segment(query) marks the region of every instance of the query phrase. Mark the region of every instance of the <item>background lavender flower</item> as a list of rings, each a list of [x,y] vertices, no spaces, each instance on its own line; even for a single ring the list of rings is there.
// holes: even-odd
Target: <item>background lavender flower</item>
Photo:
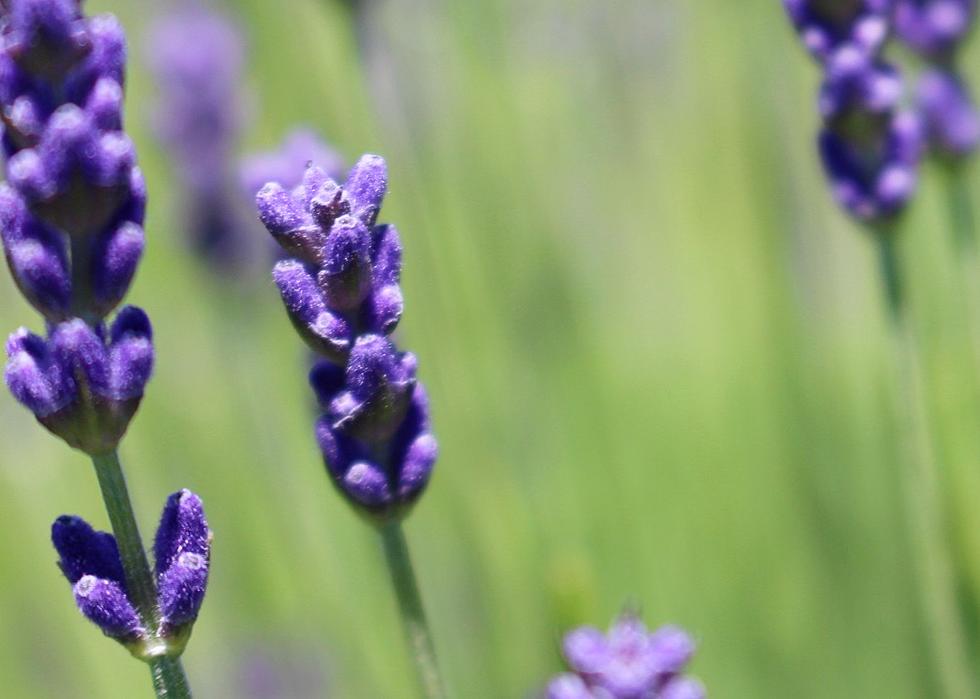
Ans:
[[[252,200],[266,183],[276,182],[289,191],[301,184],[304,174],[311,163],[315,163],[331,180],[338,181],[344,180],[344,162],[342,157],[310,128],[302,127],[290,131],[276,149],[252,154],[243,159],[239,173],[242,187]]]
[[[706,695],[701,684],[681,675],[693,655],[695,647],[691,638],[678,627],[665,626],[651,633],[636,616],[625,614],[605,634],[592,627],[583,627],[570,632],[563,641],[563,653],[572,672],[558,676],[548,686],[547,699],[703,699]]]
[[[831,64],[835,62],[842,51],[857,51],[870,58],[875,56],[881,49],[888,35],[889,14],[892,9],[892,0],[783,0],[784,5],[806,48],[822,63]]]
[[[926,72],[920,77],[917,88],[917,102],[922,115],[927,137],[934,152],[949,159],[961,158],[972,154],[980,143],[980,116],[963,80],[956,75],[940,69],[933,69]]]
[[[160,90],[154,122],[156,133],[170,156],[182,187],[185,206],[185,225],[194,247],[209,260],[226,269],[236,267],[247,255],[249,225],[242,213],[243,201],[239,199],[234,183],[235,155],[241,132],[244,112],[241,88],[245,49],[240,30],[231,20],[202,1],[189,0],[157,19],[148,37],[147,58]]]
[[[950,61],[972,29],[977,10],[977,0],[895,0],[894,24],[897,36],[912,49],[933,61],[941,63]]]
[[[159,585],[158,610],[153,610],[149,618],[160,618],[160,629],[147,630],[143,625],[127,586],[115,537],[109,533],[97,532],[80,517],[62,516],[52,525],[52,541],[60,557],[59,566],[73,587],[76,603],[82,613],[111,637],[125,644],[138,656],[149,651],[155,636],[168,640],[167,653],[177,655],[182,651],[191,627],[196,619],[207,587],[212,536],[199,498],[186,489],[169,496],[156,537],[156,571]]]

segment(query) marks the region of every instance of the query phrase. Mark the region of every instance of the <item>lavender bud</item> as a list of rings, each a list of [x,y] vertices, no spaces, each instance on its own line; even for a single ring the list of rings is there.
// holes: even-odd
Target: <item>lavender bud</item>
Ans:
[[[967,36],[971,29],[976,16],[977,6],[976,0],[896,0],[894,17],[895,31],[900,39],[921,55],[940,62],[949,60]]]
[[[47,343],[44,339],[30,333],[22,327],[8,339],[6,346],[8,361],[5,371],[5,380],[11,392],[17,400],[34,413],[38,420],[44,422],[52,419],[77,399],[77,391],[73,377],[54,358]]]
[[[607,697],[611,699],[635,699],[639,697],[682,699],[696,699],[704,696],[703,688],[696,682],[680,676],[693,654],[694,644],[686,633],[675,627],[664,627],[651,634],[637,617],[627,614],[620,618],[605,635],[593,627],[584,627],[567,634],[563,644],[563,652],[574,674],[561,675],[553,681],[548,690],[549,699],[574,699],[578,697]]]
[[[139,617],[126,592],[122,566],[115,540],[110,534],[96,531],[79,517],[61,516],[52,527],[52,540],[60,558],[59,566],[73,587],[76,604],[82,613],[91,621],[101,628],[106,635],[126,643],[134,643],[146,635]]]
[[[208,576],[212,534],[208,526],[200,497],[186,489],[171,495],[166,503],[157,532],[154,549],[158,579],[160,608],[163,619],[163,631],[165,635],[176,635],[187,625],[193,623],[196,619],[206,591]]]
[[[387,189],[387,167],[384,159],[376,155],[363,155],[350,171],[344,185],[344,189],[351,201],[352,214],[364,222],[368,226],[374,226]]]
[[[152,373],[154,358],[152,342],[152,330],[149,319],[141,309],[131,306],[122,309],[111,326],[109,349],[109,388],[107,395],[123,412],[134,411],[143,394],[146,385]],[[126,418],[127,422],[131,413]]]
[[[855,50],[869,57],[877,54],[887,39],[892,0],[783,0],[784,5],[805,46],[816,59],[826,64],[831,64],[836,60],[838,52],[848,49]]]
[[[103,317],[112,311],[123,299],[133,279],[144,248],[145,235],[142,227],[130,221],[124,221],[118,227],[108,230],[97,239],[93,245],[92,266],[91,272],[94,308],[99,317]]]
[[[968,88],[960,78],[951,73],[937,69],[926,72],[920,79],[917,92],[918,105],[923,118],[925,130],[933,149],[942,156],[951,159],[963,158],[973,153],[980,144],[980,115],[968,92]]]
[[[324,263],[317,275],[317,281],[328,307],[347,312],[359,308],[371,289],[370,235],[364,225],[357,219],[351,216],[343,216],[335,221],[326,242],[324,254]]]
[[[279,290],[289,316],[299,334],[311,348],[332,361],[343,362],[349,352],[351,330],[348,322],[328,309],[315,279],[301,262],[291,260],[278,262],[273,271],[273,276]]]

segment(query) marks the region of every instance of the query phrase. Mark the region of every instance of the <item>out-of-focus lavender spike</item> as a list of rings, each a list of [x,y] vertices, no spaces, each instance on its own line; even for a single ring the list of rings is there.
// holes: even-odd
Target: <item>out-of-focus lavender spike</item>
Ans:
[[[248,196],[255,197],[268,182],[277,182],[288,191],[301,184],[304,172],[311,163],[316,163],[330,179],[337,181],[344,180],[344,159],[311,129],[302,127],[290,132],[277,149],[254,154],[244,159],[240,169],[241,186]]]
[[[877,55],[888,36],[889,26],[889,16],[892,9],[892,0],[783,0],[784,5],[805,46],[818,61],[830,65],[836,61],[840,52],[854,50],[868,57]]]
[[[159,96],[154,121],[156,133],[171,159],[183,192],[186,224],[193,247],[219,268],[234,269],[248,257],[248,223],[241,214],[244,202],[235,185],[235,155],[244,119],[242,90],[245,47],[241,30],[230,18],[199,1],[188,1],[159,17],[153,24],[148,38],[146,57],[157,82]]]
[[[896,35],[911,48],[925,57],[941,63],[949,62],[972,30],[977,14],[977,0],[895,0],[894,22]]]
[[[704,697],[703,687],[697,682],[680,675],[694,653],[694,643],[686,633],[677,627],[664,627],[651,633],[635,615],[627,614],[618,619],[606,635],[592,627],[583,627],[569,633],[564,639],[563,652],[573,673],[557,676],[548,687],[548,699],[606,698],[611,699],[700,699]]]
[[[170,496],[163,511],[155,542],[156,569],[158,577],[160,607],[165,635],[180,635],[181,628],[195,621],[206,591],[210,563],[211,535],[200,498],[190,491],[185,489]]]
[[[917,101],[923,120],[926,134],[933,151],[948,159],[954,160],[966,157],[974,153],[980,145],[980,115],[963,79],[942,69],[933,69],[923,74],[918,82]]]

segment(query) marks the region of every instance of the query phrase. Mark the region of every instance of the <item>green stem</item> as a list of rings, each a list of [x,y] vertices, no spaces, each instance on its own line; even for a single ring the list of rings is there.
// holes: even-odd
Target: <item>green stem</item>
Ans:
[[[969,173],[966,165],[961,163],[954,163],[944,167],[948,207],[951,227],[955,244],[960,254],[966,252],[975,257],[977,244],[976,235],[976,220],[969,185]]]
[[[957,602],[954,567],[945,530],[940,488],[940,480],[926,408],[924,382],[915,338],[909,321],[896,245],[897,230],[881,230],[876,233],[880,247],[880,270],[889,317],[894,359],[896,411],[901,421],[900,432],[903,468],[902,488],[910,531],[917,581],[931,638],[930,644],[944,698],[949,699],[975,699],[974,677],[970,666],[963,626]]]
[[[445,699],[447,695],[440,676],[431,634],[429,629],[407,545],[401,525],[397,520],[383,524],[379,529],[389,570],[398,601],[406,639],[414,660],[423,694],[427,699]]]
[[[128,595],[136,607],[145,627],[153,633],[159,628],[160,623],[155,582],[145,553],[117,452],[113,452],[92,457],[106,508],[119,550],[125,576]],[[148,658],[152,674],[154,687],[158,698],[177,699],[190,699],[191,694],[179,659],[160,656]]]

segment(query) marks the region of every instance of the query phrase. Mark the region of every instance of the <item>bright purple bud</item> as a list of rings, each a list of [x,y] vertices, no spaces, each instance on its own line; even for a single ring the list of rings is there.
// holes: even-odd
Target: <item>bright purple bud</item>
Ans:
[[[972,28],[976,16],[977,6],[976,0],[896,0],[894,20],[896,34],[904,42],[921,55],[939,61],[949,60],[966,38]]]
[[[108,394],[109,380],[108,355],[103,341],[90,326],[80,319],[73,319],[55,327],[50,340],[54,356],[64,370],[85,386],[86,391],[101,396]]]
[[[159,601],[165,629],[174,629],[193,622],[197,616],[206,591],[208,577],[212,534],[208,526],[200,497],[185,489],[170,496],[165,506],[157,533],[154,547],[159,590]]]
[[[371,289],[371,282],[370,235],[367,229],[358,219],[351,216],[343,216],[334,222],[326,241],[323,264],[317,275],[317,281],[328,307],[346,312],[359,308]]]
[[[154,355],[152,340],[152,331],[148,317],[141,309],[129,305],[121,310],[111,326],[109,348],[109,389],[106,396],[118,404],[116,409],[124,412],[135,411],[134,400],[137,405],[153,371]]]
[[[948,158],[961,158],[972,154],[980,144],[980,115],[968,92],[968,88],[960,78],[948,72],[936,69],[926,72],[920,79],[917,92],[918,104],[922,115],[927,136],[935,151]]]
[[[297,331],[310,347],[322,355],[336,362],[343,362],[350,350],[350,341],[351,331],[349,323],[341,317],[328,310],[317,282],[304,265],[296,260],[286,260],[276,264],[273,275],[290,318]]]
[[[373,226],[377,219],[387,188],[387,168],[385,160],[381,156],[367,154],[361,157],[350,171],[343,188],[350,198],[352,214],[364,222],[368,226]]]
[[[124,642],[136,641],[146,633],[134,607],[119,584],[112,581],[98,578],[92,575],[84,575],[73,587],[74,597],[79,610],[91,621],[102,629],[106,635]]]
[[[89,49],[80,19],[77,0],[13,0],[7,13],[9,22],[6,32],[7,50],[21,69],[45,80],[54,82],[60,79],[85,56]]]
[[[109,230],[98,238],[93,246],[92,275],[93,303],[94,309],[99,317],[103,317],[112,311],[123,299],[133,279],[144,248],[145,235],[142,227],[126,220],[116,228]]]
[[[17,400],[34,413],[42,422],[68,407],[78,397],[74,378],[53,356],[48,344],[44,339],[30,333],[22,327],[9,338],[6,347],[8,361],[5,372],[5,380],[11,392]]]
[[[686,633],[675,627],[664,627],[652,633],[634,615],[623,615],[606,634],[592,627],[583,627],[568,634],[563,642],[563,652],[574,674],[561,675],[549,685],[549,699],[574,699],[578,697],[618,699],[698,699],[704,696],[700,683],[682,677],[681,673],[693,655],[694,643]]]
[[[855,50],[867,56],[874,56],[879,52],[887,37],[892,0],[783,0],[784,5],[805,46],[817,60],[829,64],[835,61],[838,53],[844,50]]]
[[[244,160],[241,170],[242,187],[251,196],[255,196],[268,182],[279,182],[286,190],[291,190],[302,183],[303,174],[311,163],[317,163],[325,172],[330,179],[337,181],[343,180],[343,160],[337,153],[320,139],[312,130],[301,128],[289,133],[278,150],[256,154]]]

